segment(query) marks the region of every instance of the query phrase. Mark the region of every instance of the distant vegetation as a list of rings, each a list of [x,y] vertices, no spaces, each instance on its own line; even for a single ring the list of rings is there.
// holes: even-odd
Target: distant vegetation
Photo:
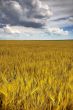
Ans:
[[[73,110],[73,41],[0,41],[0,110]]]

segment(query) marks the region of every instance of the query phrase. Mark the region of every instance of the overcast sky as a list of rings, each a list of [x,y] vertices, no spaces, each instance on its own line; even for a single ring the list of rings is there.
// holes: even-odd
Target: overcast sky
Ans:
[[[73,6],[73,0],[0,0],[0,39],[39,39],[43,40],[50,39],[73,39]]]

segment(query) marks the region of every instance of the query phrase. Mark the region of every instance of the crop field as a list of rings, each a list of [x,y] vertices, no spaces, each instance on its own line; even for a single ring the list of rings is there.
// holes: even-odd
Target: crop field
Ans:
[[[0,41],[0,110],[73,110],[73,41]]]

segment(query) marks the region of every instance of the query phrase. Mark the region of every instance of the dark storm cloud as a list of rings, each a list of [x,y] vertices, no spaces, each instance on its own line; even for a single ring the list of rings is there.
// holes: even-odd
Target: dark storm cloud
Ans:
[[[65,21],[73,16],[73,0],[0,0],[0,24],[5,24],[20,25],[28,27],[34,27],[36,28],[41,27],[45,25],[52,26],[52,27],[64,25],[70,25],[68,24],[70,23]]]
[[[18,25],[23,25],[29,27],[33,27],[37,28],[42,26],[45,25],[46,21],[52,14],[51,10],[50,10],[48,5],[42,1],[38,0],[0,0],[0,22],[5,24],[5,23],[9,24]]]

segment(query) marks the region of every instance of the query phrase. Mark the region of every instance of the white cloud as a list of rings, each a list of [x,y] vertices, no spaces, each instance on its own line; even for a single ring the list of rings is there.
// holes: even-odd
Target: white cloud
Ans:
[[[34,29],[30,28],[29,29],[25,28],[24,27],[25,31],[24,33],[18,33],[18,31],[15,31],[13,28],[13,32],[8,31],[7,33],[5,30],[5,33],[3,29],[0,29],[0,39],[5,40],[63,40],[71,38],[69,37],[71,36],[66,36],[62,35],[62,36],[54,34],[49,34],[45,32],[43,31],[45,30],[39,30],[41,31],[37,30],[34,31]],[[18,28],[19,30],[19,27],[15,28],[17,29]],[[21,30],[21,32],[22,32],[22,31]]]
[[[23,34],[24,33],[29,34],[33,34],[38,33],[36,34],[43,32],[41,30],[32,28],[29,28],[21,26],[12,26],[8,25],[4,27],[3,26],[3,31],[6,33],[16,34],[14,33],[19,34]]]
[[[57,40],[64,39],[62,40],[66,39],[69,39],[69,37],[68,33],[69,35],[68,31],[63,31],[65,30],[58,28],[60,27],[53,27],[46,29],[40,29],[30,28],[22,26],[14,26],[8,25],[2,28],[0,28],[0,39],[3,39],[1,40],[5,39],[8,40],[6,39],[11,40]]]
[[[60,27],[52,27],[47,29],[46,28],[46,32],[50,33],[51,34],[64,35],[68,35],[69,34],[68,31],[63,31],[65,30],[58,28]]]
[[[60,27],[53,27],[45,29],[39,29],[29,28],[21,26],[12,26],[8,25],[3,28],[3,29],[5,33],[9,33],[16,34],[14,33],[20,34],[21,32],[21,34],[25,33],[30,34],[35,34],[33,35],[38,34],[42,33],[40,34],[45,33],[53,34],[56,35],[54,34],[59,35],[65,35],[65,36],[69,34],[69,32],[67,31],[63,31],[65,30],[58,28]]]

